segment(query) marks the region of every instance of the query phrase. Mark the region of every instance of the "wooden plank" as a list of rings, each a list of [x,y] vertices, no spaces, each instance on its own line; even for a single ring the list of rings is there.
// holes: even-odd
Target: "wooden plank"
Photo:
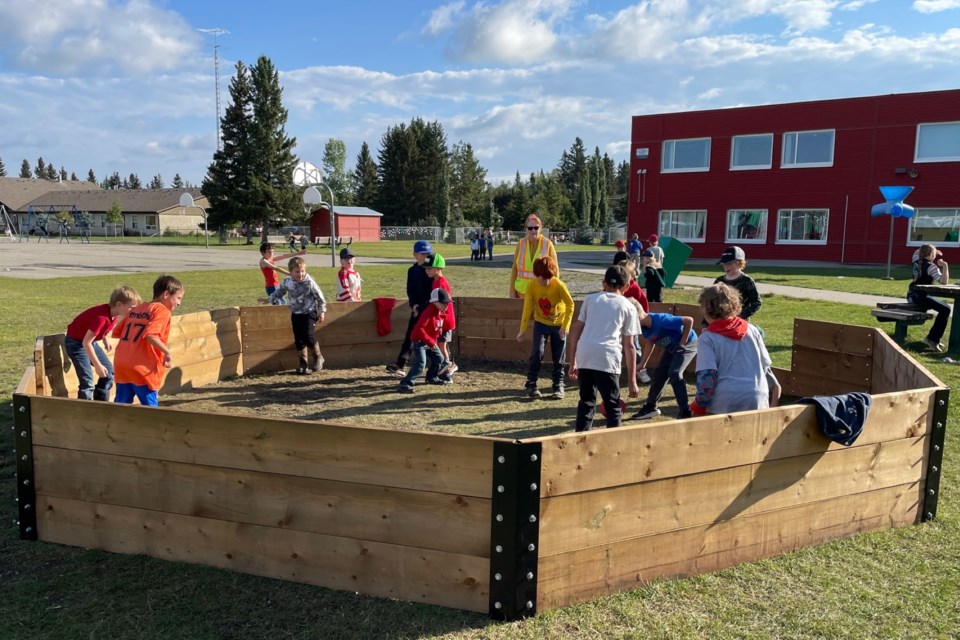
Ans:
[[[14,391],[15,394],[24,394],[33,395],[37,394],[37,379],[34,366],[29,366],[25,371]]]
[[[51,448],[34,447],[37,494],[172,513],[432,549],[482,557],[490,554],[490,500],[477,498],[316,479]]]
[[[200,414],[163,407],[155,408],[107,403],[96,403],[58,398],[36,398],[32,408],[35,446],[47,446],[104,453],[394,487],[489,498],[493,439],[434,433],[426,433],[324,423],[217,414]]]
[[[764,410],[648,424],[634,424],[617,428],[531,439],[543,443],[541,496],[545,497],[611,487],[796,456],[821,453],[843,447],[822,435],[816,420],[815,407],[807,405],[794,405]],[[890,440],[919,437],[929,432],[934,389],[874,395],[874,401],[863,431],[854,446],[866,446]]]
[[[657,579],[688,576],[715,571],[741,563],[772,557],[831,540],[871,531],[879,531],[916,523],[923,500],[921,484],[911,484],[742,517],[722,522],[633,539],[610,545],[603,545],[566,553],[540,557],[537,610],[541,611],[582,602],[642,585]]]
[[[884,332],[878,331],[875,335],[875,347],[874,368],[871,393],[882,393],[931,387],[946,387],[946,385],[901,347],[889,336]]]
[[[523,310],[524,299],[500,298],[483,298],[456,296],[455,300],[457,317],[466,319],[487,317],[504,318],[516,318],[518,323]]]
[[[486,558],[304,532],[56,498],[44,497],[38,499],[38,531],[42,540],[87,548],[97,548],[118,553],[143,554],[167,560],[180,561],[379,596],[483,612],[487,611],[489,562]]]
[[[44,338],[41,336],[36,338],[35,342],[33,358],[33,369],[35,378],[33,387],[36,394],[40,395],[49,395],[46,391],[44,364]]]
[[[530,352],[530,345],[524,347],[523,343],[519,343],[515,340],[501,340],[489,338],[474,338],[460,335],[460,357],[472,357],[509,362],[524,362],[528,360]]]
[[[187,365],[241,354],[241,340],[238,333],[225,333],[223,334],[215,334],[178,341],[170,341],[168,345],[174,364]]]
[[[852,392],[871,392],[872,383],[854,382],[847,380],[838,380],[806,373],[790,373],[785,379],[778,378],[784,390],[782,394],[806,397],[821,395],[835,395]]]
[[[477,338],[515,339],[520,327],[520,318],[505,318],[489,316],[485,317],[477,316],[476,317],[458,318],[457,331],[462,337]],[[528,336],[532,334],[532,329],[528,328]]]
[[[873,362],[872,354],[868,356],[863,356],[847,353],[826,351],[799,346],[793,346],[791,370],[796,374],[847,381],[853,384],[864,385],[869,389],[872,376]],[[844,389],[841,387],[831,392],[833,394],[843,393]]]
[[[793,343],[795,347],[803,347],[837,353],[841,353],[864,356],[872,356],[874,345],[874,334],[879,330],[874,328],[803,319],[797,318],[794,323],[794,332]]]
[[[205,386],[227,379],[242,375],[240,354],[235,354],[226,357],[196,362],[182,366],[175,366],[167,372],[160,390],[160,394],[176,393],[181,391]]]
[[[590,546],[607,545],[632,538],[729,520],[733,518],[917,482],[924,479],[925,438],[912,438],[783,459],[607,489],[548,498],[541,502],[540,550],[543,555],[563,553]]]
[[[65,397],[71,391],[75,396],[78,385],[78,381],[72,363],[66,353],[64,346],[65,333],[43,336],[43,358],[42,365],[44,372],[44,383],[45,395]]]

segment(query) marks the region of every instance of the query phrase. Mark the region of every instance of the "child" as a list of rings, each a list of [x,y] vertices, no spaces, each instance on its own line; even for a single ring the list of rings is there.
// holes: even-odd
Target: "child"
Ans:
[[[536,258],[533,264],[534,279],[527,288],[517,341],[521,341],[533,317],[533,341],[525,389],[530,398],[543,397],[537,386],[546,341],[550,339],[553,364],[552,383],[552,398],[564,399],[564,375],[566,339],[573,318],[574,302],[566,286],[558,277],[559,268],[556,260],[549,256]]]
[[[644,287],[646,290],[647,299],[652,302],[662,302],[662,291],[665,284],[664,278],[666,274],[659,261],[657,261],[655,252],[650,249],[647,249],[642,252],[641,257],[644,281]]]
[[[730,286],[720,283],[704,288],[698,297],[707,325],[700,338],[697,351],[697,392],[691,410],[694,415],[718,414],[767,408],[771,404],[769,398],[772,390],[775,404],[779,398],[779,388],[771,368],[772,363],[759,328],[740,317],[741,305],[739,293]],[[767,386],[772,378],[773,386]]]
[[[153,300],[133,307],[113,329],[112,336],[119,339],[114,360],[116,375],[116,387],[115,402],[132,404],[135,396],[142,406],[158,406],[158,393],[166,370],[170,368],[172,361],[171,354],[167,346],[171,323],[172,313],[181,303],[185,288],[178,279],[169,275],[162,275],[153,283]]]
[[[664,260],[665,254],[664,250],[659,245],[659,237],[655,234],[651,234],[648,239],[649,248],[648,249],[652,251],[656,262],[662,264]]]
[[[403,372],[411,346],[411,333],[416,323],[419,314],[427,308],[433,283],[423,266],[427,258],[433,251],[431,243],[426,240],[417,240],[413,247],[413,256],[416,262],[408,269],[407,276],[406,289],[411,312],[404,338],[396,362],[386,365],[387,372],[403,377]]]
[[[133,287],[121,286],[114,289],[109,298],[109,303],[89,308],[74,318],[67,328],[64,343],[65,350],[74,366],[79,381],[77,398],[81,399],[107,401],[114,381],[114,367],[105,351],[109,351],[113,348],[105,338],[118,320],[126,316],[129,310],[143,301]],[[95,386],[92,378],[95,371],[98,379]],[[98,343],[103,340],[103,349]]]
[[[744,251],[739,246],[731,246],[726,249],[717,264],[723,266],[724,274],[715,279],[714,284],[721,283],[731,286],[738,291],[741,299],[741,309],[739,317],[747,320],[761,309],[762,304],[754,280],[742,271],[746,264]]]
[[[935,352],[943,352],[943,347],[940,342],[946,328],[950,313],[950,307],[940,300],[922,291],[915,289],[915,285],[942,284],[947,284],[949,280],[949,266],[933,244],[923,244],[918,251],[917,257],[912,266],[913,278],[908,290],[907,301],[921,306],[926,310],[934,310],[938,314],[928,334],[923,340],[924,344]]]
[[[431,362],[427,372],[427,382],[434,384],[448,384],[452,381],[440,377],[440,373],[447,362],[439,350],[438,339],[448,330],[445,325],[447,313],[451,299],[449,294],[445,289],[437,288],[431,292],[427,308],[419,317],[411,334],[413,362],[407,374],[399,384],[398,391],[402,393],[413,393],[415,384],[425,367],[428,357]]]
[[[643,247],[641,242],[637,233],[634,233],[628,245],[627,250],[631,260],[634,262],[635,268],[637,273],[640,273],[641,261],[641,255],[643,251]]]
[[[629,278],[629,283],[623,294],[628,300],[635,301],[644,313],[649,313],[649,303],[647,297],[639,286],[636,281],[636,275],[633,262],[627,258],[618,263],[627,271]],[[638,366],[637,373],[638,380],[643,383],[649,383],[651,379],[645,369]],[[634,336],[634,343],[636,350],[636,357],[639,366],[642,355],[639,336]]]
[[[599,391],[605,410],[607,427],[617,427],[621,424],[620,387],[621,353],[625,354],[628,371],[629,398],[638,397],[639,391],[635,376],[636,363],[633,336],[640,332],[636,309],[621,295],[627,285],[628,275],[622,267],[615,265],[606,270],[602,284],[603,291],[587,296],[581,306],[579,316],[570,333],[567,359],[570,364],[570,378],[579,380],[580,388],[575,427],[577,432],[589,431],[592,427],[596,404],[596,395]]]
[[[683,419],[691,417],[686,386],[683,376],[684,372],[697,353],[697,336],[693,328],[693,318],[688,316],[676,316],[664,313],[650,313],[640,318],[642,336],[653,344],[661,348],[663,352],[657,367],[653,370],[647,398],[640,410],[631,417],[642,420],[661,415],[661,411],[656,408],[668,379],[673,389],[679,410],[677,419]],[[642,365],[644,369],[653,352],[652,348],[644,357]]]
[[[452,339],[452,333],[456,326],[454,310],[452,305],[446,305],[445,330],[438,340],[438,346],[446,364],[440,375],[449,377],[458,370],[458,366],[450,358],[447,345]],[[443,275],[442,270],[445,266],[445,261],[441,254],[435,253],[428,256],[424,263],[425,271],[432,281],[432,289],[442,288],[452,297],[452,293],[449,283]]]
[[[471,249],[471,261],[479,260],[479,240],[476,235],[473,235],[470,243]]]
[[[264,277],[265,283],[265,291],[268,296],[275,292],[279,285],[278,272],[288,276],[289,272],[283,268],[276,265],[276,261],[288,259],[303,252],[286,254],[278,256],[274,255],[275,247],[274,243],[264,242],[260,247],[261,258],[259,263],[259,267]]]
[[[338,273],[336,296],[336,300],[340,302],[346,301],[361,302],[361,287],[362,279],[358,273],[354,268],[356,255],[349,248],[345,248],[340,251],[340,256],[341,268]]]
[[[296,373],[302,375],[311,370],[315,372],[322,369],[324,360],[319,344],[315,337],[315,326],[318,321],[323,322],[325,318],[326,304],[323,293],[315,281],[307,273],[305,260],[298,256],[290,259],[288,265],[290,275],[284,279],[279,288],[267,298],[258,299],[262,304],[275,303],[289,293],[288,305],[291,311],[291,321],[294,338],[299,360]],[[309,362],[312,354],[313,362]]]

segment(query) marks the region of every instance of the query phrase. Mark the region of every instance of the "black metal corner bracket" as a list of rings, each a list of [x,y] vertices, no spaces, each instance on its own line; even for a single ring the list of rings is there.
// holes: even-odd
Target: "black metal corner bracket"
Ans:
[[[36,493],[34,473],[30,401],[27,395],[15,394],[13,399],[14,419],[14,437],[16,461],[17,495],[20,539],[37,541]]]
[[[937,390],[934,395],[934,404],[931,429],[932,428],[926,473],[926,484],[924,488],[924,499],[922,508],[921,521],[933,520],[936,516],[942,473],[943,451],[946,433],[950,391],[948,387]]]
[[[509,621],[536,615],[539,546],[541,465],[542,445],[536,442],[530,443],[517,442],[494,442],[493,481],[491,524],[489,614],[492,619]]]

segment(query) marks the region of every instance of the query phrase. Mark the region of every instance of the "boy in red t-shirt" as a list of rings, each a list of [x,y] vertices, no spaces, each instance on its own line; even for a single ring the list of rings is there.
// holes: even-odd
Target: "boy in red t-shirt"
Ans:
[[[141,304],[141,298],[133,288],[126,286],[119,286],[112,292],[108,303],[89,308],[74,318],[67,328],[64,344],[66,352],[74,366],[79,383],[77,397],[81,399],[107,401],[114,381],[113,365],[106,353],[112,348],[106,337],[118,319],[123,317],[136,305]],[[95,386],[93,379],[94,372],[98,378]],[[103,347],[96,343],[103,341]]]
[[[264,277],[265,290],[268,296],[275,292],[279,287],[280,282],[277,274],[281,273],[285,275],[289,275],[289,271],[277,265],[276,262],[288,259],[305,253],[306,249],[288,254],[275,255],[275,244],[266,242],[261,244],[260,248],[261,258],[259,262],[259,267]],[[284,300],[280,299],[279,301],[272,304],[282,305]]]
[[[409,371],[399,384],[398,391],[402,393],[413,393],[415,383],[425,368],[427,359],[431,360],[427,372],[427,382],[433,384],[450,384],[449,376],[441,379],[440,375],[448,362],[441,353],[438,342],[447,329],[446,324],[447,312],[450,306],[451,297],[445,289],[437,288],[431,291],[428,307],[419,316],[411,335],[411,365]]]
[[[171,323],[172,313],[180,304],[184,293],[184,288],[181,282],[173,276],[162,275],[153,284],[153,300],[133,308],[115,328],[112,335],[119,339],[114,362],[116,373],[116,402],[132,404],[135,396],[145,406],[157,406],[159,389],[166,371],[171,365],[171,354],[167,346]]]
[[[437,345],[446,363],[445,367],[441,370],[439,375],[446,380],[452,381],[451,375],[458,370],[458,366],[451,360],[446,343],[452,342],[452,333],[456,326],[454,310],[451,304],[448,304],[445,311],[444,330],[437,341]],[[424,267],[428,276],[432,281],[432,290],[439,289],[445,290],[452,300],[452,291],[449,283],[443,275],[442,271],[445,266],[445,260],[439,253],[433,253],[425,260]]]

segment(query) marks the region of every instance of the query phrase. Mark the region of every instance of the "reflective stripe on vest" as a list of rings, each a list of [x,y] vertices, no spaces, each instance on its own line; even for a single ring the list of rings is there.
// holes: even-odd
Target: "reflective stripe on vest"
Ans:
[[[517,277],[514,285],[517,292],[524,295],[528,284],[535,276],[533,272],[533,264],[534,258],[527,252],[528,244],[528,240],[525,236],[520,242],[520,250],[518,258],[518,265]],[[540,236],[539,240],[540,246],[540,257],[544,257],[548,255],[548,243],[544,237]]]

